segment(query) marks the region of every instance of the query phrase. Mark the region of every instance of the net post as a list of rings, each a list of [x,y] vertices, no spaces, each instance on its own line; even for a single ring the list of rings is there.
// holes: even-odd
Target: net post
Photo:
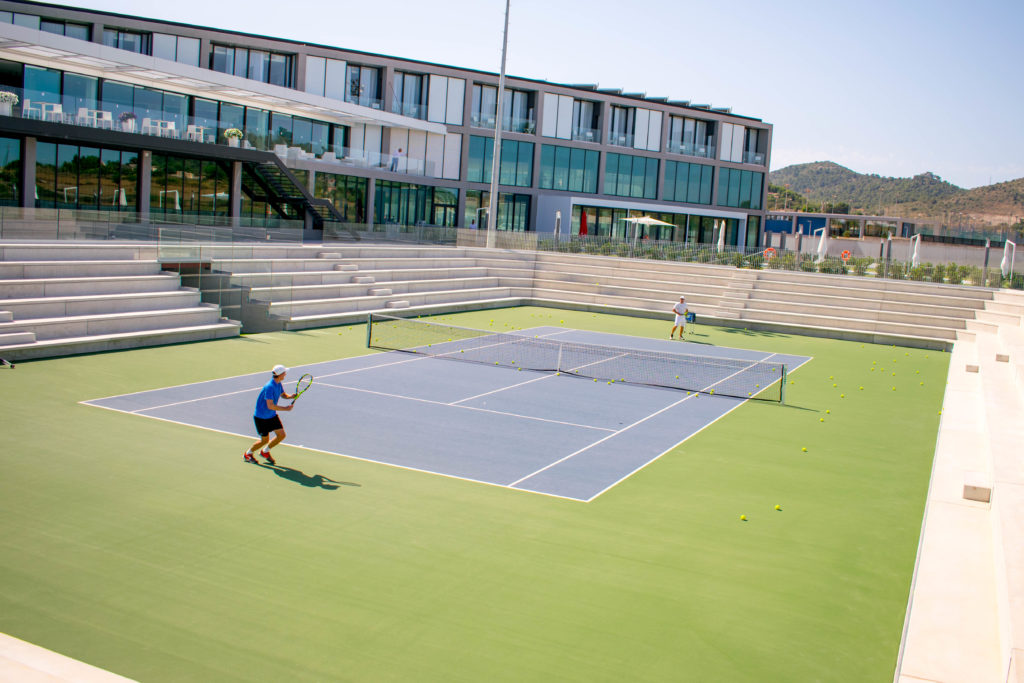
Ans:
[[[366,343],[366,348],[371,348],[372,322],[373,313],[367,315]]]
[[[782,364],[781,373],[780,400],[779,398],[780,404],[785,404],[785,392],[787,372],[785,364]]]

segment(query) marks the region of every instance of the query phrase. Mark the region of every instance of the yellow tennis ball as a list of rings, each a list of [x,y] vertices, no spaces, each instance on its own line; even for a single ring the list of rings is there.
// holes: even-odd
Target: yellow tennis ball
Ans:
[[[824,418],[819,418],[819,421],[823,423],[824,422]]]
[[[709,393],[711,394],[715,394],[714,389],[711,389]]]
[[[834,382],[832,386],[834,387],[837,387],[837,384],[835,383]]]
[[[920,386],[924,386],[924,382],[920,382]]]
[[[774,507],[775,510],[777,511],[781,511],[781,509],[782,509],[780,505],[776,504]]]
[[[829,376],[830,381],[831,380],[834,379],[834,376]]]
[[[862,390],[865,388],[862,386],[860,386],[859,389]]]
[[[845,394],[841,394],[841,398],[845,398]]]
[[[802,452],[807,452],[808,449],[806,447],[802,447]]]
[[[742,515],[741,513],[740,518],[740,520],[743,521],[747,521],[747,519],[746,515]]]
[[[830,414],[830,409],[828,409],[824,412],[826,412],[826,414]]]

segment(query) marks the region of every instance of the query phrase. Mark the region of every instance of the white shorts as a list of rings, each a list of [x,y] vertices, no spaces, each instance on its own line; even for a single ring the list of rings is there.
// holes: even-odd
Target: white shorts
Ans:
[[[685,314],[675,314],[675,321],[674,326],[683,326],[685,323]]]

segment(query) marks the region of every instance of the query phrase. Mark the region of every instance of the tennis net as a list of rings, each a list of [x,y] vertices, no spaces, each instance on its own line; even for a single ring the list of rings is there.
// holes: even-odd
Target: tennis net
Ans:
[[[473,329],[407,318],[370,314],[368,318],[367,347],[524,370],[560,373],[605,381],[629,383],[745,398],[783,401],[786,368],[783,363],[699,355],[647,351],[554,340],[533,336]]]

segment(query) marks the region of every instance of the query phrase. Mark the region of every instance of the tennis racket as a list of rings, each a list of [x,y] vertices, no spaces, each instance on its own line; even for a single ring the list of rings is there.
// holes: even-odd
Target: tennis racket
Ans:
[[[292,406],[296,402],[301,395],[313,384],[313,376],[308,373],[302,375],[296,383],[295,394],[294,398],[292,400]]]

